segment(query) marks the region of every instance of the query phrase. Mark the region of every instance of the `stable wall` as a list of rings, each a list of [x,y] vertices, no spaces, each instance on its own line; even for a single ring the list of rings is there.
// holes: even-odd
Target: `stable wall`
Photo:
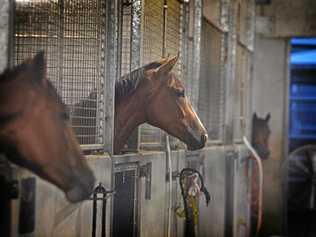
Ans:
[[[272,234],[276,235],[281,233],[283,217],[282,216],[283,201],[282,186],[282,166],[284,159],[285,146],[287,142],[287,105],[288,98],[287,94],[288,88],[288,66],[287,62],[288,54],[288,39],[266,38],[257,34],[255,45],[254,68],[253,91],[253,98],[252,103],[253,109],[259,116],[264,117],[267,113],[271,113],[271,118],[269,124],[271,129],[270,144],[271,155],[268,160],[263,161],[264,176],[263,223],[263,231],[265,237]]]
[[[257,6],[257,22],[260,26],[260,31],[267,35],[275,37],[282,37],[305,36],[316,36],[316,1],[312,0],[272,0],[270,4],[259,6]]]
[[[180,172],[184,167],[193,166],[200,171],[205,178],[205,184],[211,196],[211,202],[206,208],[204,196],[200,196],[199,211],[199,236],[213,236],[224,237],[227,230],[231,228],[235,236],[243,237],[249,226],[248,190],[249,184],[246,174],[247,164],[246,153],[242,146],[236,146],[232,153],[231,147],[215,146],[204,149],[199,153],[188,154],[185,150],[172,151],[172,162],[173,172]],[[145,196],[146,190],[146,177],[137,176],[137,213],[138,218],[137,223],[139,237],[162,237],[167,236],[167,217],[169,192],[166,180],[166,156],[164,152],[146,152],[135,154],[128,154],[111,158],[107,156],[88,156],[88,163],[95,173],[98,182],[102,182],[107,189],[111,189],[114,167],[120,166],[137,165],[139,168],[148,163],[152,163],[151,182],[151,197],[148,201]],[[15,173],[19,180],[29,177],[36,177],[35,227],[34,231],[27,236],[90,236],[92,231],[92,201],[87,200],[78,204],[70,204],[66,201],[62,192],[55,187],[32,174],[24,169],[16,168]],[[174,237],[183,237],[184,219],[179,217],[174,213],[177,207],[184,208],[178,178],[173,180],[172,216],[171,232]],[[12,236],[19,236],[18,231],[19,221],[20,199],[13,201],[13,211]],[[113,228],[111,224],[112,217],[113,197],[107,201],[107,222],[106,226],[107,236],[109,236]],[[97,234],[101,235],[101,201],[98,208]],[[226,167],[230,167],[229,174]],[[22,192],[19,198],[23,198]],[[226,199],[228,194],[230,198]]]

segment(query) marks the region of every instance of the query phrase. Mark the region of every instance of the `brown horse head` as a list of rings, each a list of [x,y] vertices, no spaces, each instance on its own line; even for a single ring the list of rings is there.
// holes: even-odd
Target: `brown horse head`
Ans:
[[[46,79],[46,66],[43,53],[39,53],[32,59],[26,61],[12,70],[6,72],[0,76],[0,150],[6,154],[9,160],[15,163],[31,170],[36,174],[54,184],[64,191],[69,201],[75,202],[80,201],[88,197],[93,189],[95,178],[87,163],[71,128],[69,124],[66,110],[51,82]]]
[[[269,140],[270,134],[271,132],[269,127],[270,113],[264,118],[259,118],[255,112],[253,116],[252,131],[252,144],[256,150],[258,154],[262,159],[266,159],[268,158],[270,154],[269,145]]]
[[[184,142],[187,146],[189,150],[193,150],[200,149],[204,147],[208,137],[207,132],[193,108],[185,92],[185,88],[182,82],[177,78],[176,74],[171,71],[178,59],[178,56],[177,56],[167,60],[163,60],[158,67],[145,71],[144,90],[146,93],[146,101],[144,109],[147,123],[160,128]]]

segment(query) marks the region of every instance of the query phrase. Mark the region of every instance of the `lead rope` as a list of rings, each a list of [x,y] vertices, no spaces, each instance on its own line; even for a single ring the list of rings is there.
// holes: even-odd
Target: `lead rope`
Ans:
[[[243,140],[245,144],[252,154],[251,158],[254,159],[257,164],[259,172],[259,185],[258,204],[258,218],[256,230],[256,236],[257,236],[261,227],[262,223],[262,208],[263,190],[263,170],[262,161],[261,159],[255,150],[250,144],[246,137],[244,135]]]
[[[210,195],[208,191],[204,185],[203,177],[197,170],[190,168],[184,168],[180,173],[179,181],[181,192],[183,199],[184,210],[185,222],[185,237],[195,237],[195,226],[198,221],[198,212],[197,199],[201,191],[205,197],[206,205],[208,206],[210,199]],[[191,186],[186,185],[186,192],[184,189],[184,179],[191,177],[193,181]],[[197,181],[199,177],[200,185],[198,185]]]

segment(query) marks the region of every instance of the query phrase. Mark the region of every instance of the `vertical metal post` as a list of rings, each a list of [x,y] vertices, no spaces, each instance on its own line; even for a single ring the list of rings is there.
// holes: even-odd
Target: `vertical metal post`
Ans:
[[[115,86],[115,82],[118,76],[117,68],[118,62],[117,63],[118,57],[117,52],[118,47],[117,43],[118,37],[118,0],[107,0],[106,11],[106,46],[105,48],[106,52],[106,67],[104,89],[104,93],[105,101],[104,105],[105,121],[103,134],[104,140],[104,149],[109,152],[113,154],[114,130],[114,108]]]
[[[225,107],[225,122],[224,135],[223,139],[225,144],[229,145],[233,144],[233,112],[234,96],[234,92],[236,64],[236,22],[236,18],[235,13],[236,15],[235,3],[231,1],[228,4],[227,0],[224,0],[228,9],[224,12],[227,12],[228,30],[225,41],[226,55],[226,59],[224,73],[226,93],[225,96],[226,100]]]
[[[96,229],[97,213],[97,194],[96,191],[93,195],[93,210],[92,225],[92,237],[96,237]]]
[[[142,1],[140,0],[135,0],[133,1],[132,2],[132,11],[131,32],[131,52],[130,56],[131,70],[133,70],[139,67],[140,66],[141,54],[141,25],[142,5]]]
[[[191,73],[192,71],[191,77],[193,81],[192,86],[192,91],[193,91],[191,100],[193,106],[197,111],[199,93],[199,89],[200,69],[200,49],[201,45],[202,21],[202,0],[194,0],[193,29],[193,56],[192,54],[193,59],[192,61],[193,63]]]
[[[235,69],[236,55],[236,16],[235,1],[231,0],[221,0],[221,23],[226,33],[223,40],[224,59],[223,62],[223,77],[226,89],[225,94],[225,113],[223,139],[224,144],[228,147],[226,154],[226,179],[225,184],[226,188],[225,201],[225,231],[224,236],[229,237],[234,235],[234,208],[235,204],[234,189],[235,165],[235,155],[233,146],[233,115],[234,93],[235,75],[236,67]]]
[[[141,39],[142,29],[142,21],[143,1],[139,0],[133,0],[131,6],[132,10],[131,15],[131,28],[130,59],[130,69],[131,71],[139,67],[140,67],[141,61],[141,49],[142,43]],[[140,133],[141,129],[137,127],[137,131],[135,131],[135,137],[133,132],[132,136],[136,138],[137,150],[138,150],[140,142]]]
[[[0,3],[0,32],[1,30],[0,37],[0,56],[1,54],[0,63],[0,73],[6,68],[8,67],[9,63],[9,46],[10,40],[9,42],[10,33],[9,35],[10,21],[10,2],[12,1],[6,0],[2,0]]]
[[[63,95],[63,88],[62,88],[64,84],[63,83],[63,47],[64,41],[63,43],[64,29],[64,0],[59,0],[58,3],[59,18],[58,21],[59,25],[58,30],[58,79],[57,86],[58,84],[58,89]],[[68,114],[71,116],[72,114],[73,113]]]
[[[184,80],[187,81],[188,73],[188,68],[189,64],[188,59],[188,50],[189,52],[188,45],[188,40],[189,34],[188,36],[189,16],[189,6],[188,2],[184,2],[182,5],[182,11],[181,36],[182,34],[181,41],[181,47],[182,65],[181,71],[183,72]]]
[[[167,25],[168,9],[167,0],[164,0],[163,9],[163,36],[162,53],[162,57],[165,57],[166,55],[166,37]]]

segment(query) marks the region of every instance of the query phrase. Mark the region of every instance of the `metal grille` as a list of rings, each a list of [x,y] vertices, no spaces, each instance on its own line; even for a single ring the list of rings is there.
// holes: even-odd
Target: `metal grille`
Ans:
[[[204,125],[206,126],[210,140],[219,140],[222,138],[223,120],[224,88],[221,72],[221,61],[222,53],[221,47],[223,40],[223,33],[210,24],[206,19],[203,19],[202,24],[201,53],[201,62],[200,77],[199,94],[198,107],[199,115]]]
[[[32,0],[22,1],[20,0],[15,2],[16,7],[14,40],[15,40],[14,63],[18,64],[26,58],[32,56],[40,50],[44,50],[47,58],[47,71],[48,77],[56,86],[65,103],[69,107],[71,122],[73,127],[79,140],[80,144],[102,144],[102,137],[98,128],[101,118],[98,118],[98,108],[101,97],[102,85],[101,81],[104,74],[104,56],[101,51],[104,50],[105,8],[104,1],[100,0],[91,0],[87,1],[77,0],[67,0],[61,1],[53,0],[49,1],[43,0]]]
[[[182,71],[181,64],[182,60],[181,49],[181,40],[182,35],[181,34],[182,20],[181,13],[182,9],[181,4],[178,0],[169,0],[167,1],[168,7],[167,22],[166,37],[166,55],[171,54],[169,55],[174,56],[180,53],[180,57],[178,62],[176,66],[173,70],[181,80],[182,78]]]
[[[122,23],[121,30],[121,70],[120,75],[128,74],[131,70],[130,55],[131,57],[131,25],[132,15],[131,11],[132,9],[131,5],[123,5],[121,10],[122,14],[121,25]]]
[[[162,58],[163,36],[163,0],[144,0],[143,21],[143,43],[142,48],[143,52],[142,59],[142,63],[145,64],[156,60]],[[140,142],[141,146],[160,146],[162,139],[162,133],[160,129],[154,127],[147,124],[143,124],[140,129]]]
[[[145,0],[144,3],[143,30],[142,61],[143,64],[157,60],[158,60],[162,57],[163,47],[163,0]],[[173,56],[180,52],[181,44],[181,3],[176,0],[168,0],[167,2],[168,6],[166,30],[166,54],[169,54]],[[141,126],[140,139],[141,145],[160,146],[162,141],[162,131],[149,125],[146,124]],[[180,61],[174,70],[181,79],[181,56]]]
[[[239,43],[238,42],[236,52],[236,74],[235,89],[234,120],[234,140],[240,140],[244,134],[246,136],[246,119],[248,115],[248,102],[247,104],[249,94],[248,91],[248,86],[250,78],[250,65],[251,59],[250,61],[251,54],[248,50]]]

